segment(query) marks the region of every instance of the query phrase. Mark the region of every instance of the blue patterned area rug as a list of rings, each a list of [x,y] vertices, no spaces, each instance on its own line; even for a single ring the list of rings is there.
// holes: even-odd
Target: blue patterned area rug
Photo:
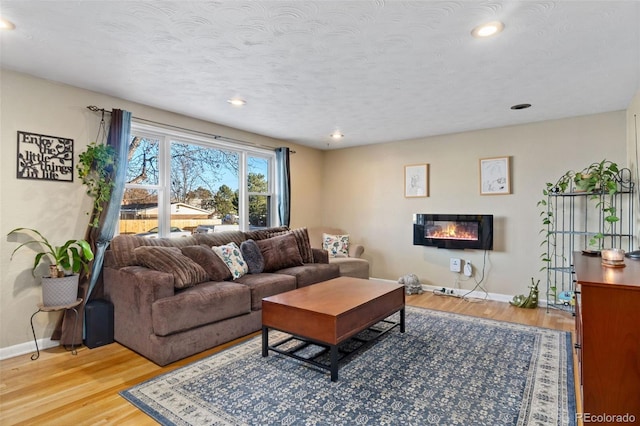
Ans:
[[[411,307],[406,308],[406,332],[402,335],[397,328],[384,335],[371,346],[341,363],[338,382],[330,382],[329,371],[271,352],[267,358],[261,357],[261,340],[259,336],[204,359],[147,381],[120,393],[123,397],[163,425],[457,425],[575,425],[575,397],[570,333]],[[287,335],[270,331],[270,344]]]

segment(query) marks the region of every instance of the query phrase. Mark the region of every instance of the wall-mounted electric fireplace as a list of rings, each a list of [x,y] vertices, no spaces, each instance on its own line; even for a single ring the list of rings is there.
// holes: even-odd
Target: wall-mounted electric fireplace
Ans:
[[[413,244],[427,246],[450,249],[474,249],[493,250],[493,215],[429,214],[417,214],[414,225]]]

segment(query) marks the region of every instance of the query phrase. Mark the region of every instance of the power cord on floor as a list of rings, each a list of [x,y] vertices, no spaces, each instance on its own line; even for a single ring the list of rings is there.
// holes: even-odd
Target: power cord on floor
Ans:
[[[452,292],[447,292],[446,288],[442,287],[444,288],[439,289],[435,289],[433,290],[433,294],[439,296],[444,296],[458,298],[459,298],[463,297]]]
[[[482,283],[485,277],[485,271],[488,251],[486,249],[484,252],[482,269],[482,273],[481,277],[479,281],[475,280],[476,284],[473,289],[470,290],[466,293],[460,297],[464,300],[470,302],[479,302],[487,300],[488,296],[488,291],[483,287]],[[473,298],[467,296],[477,290],[477,289],[481,289],[485,294],[484,298]]]
[[[474,278],[475,284],[474,288],[462,295],[455,294],[452,290],[448,290],[444,287],[432,291],[435,296],[443,296],[459,298],[471,303],[480,302],[484,301],[488,299],[488,291],[484,288],[482,284],[485,278],[485,273],[488,251],[485,249],[483,257],[482,273],[479,281]],[[459,274],[456,274],[456,278],[454,282],[454,288],[461,289],[460,283],[468,281],[473,277],[468,277],[467,279],[461,280]],[[469,295],[479,289],[481,289],[484,293],[484,298],[469,297]]]

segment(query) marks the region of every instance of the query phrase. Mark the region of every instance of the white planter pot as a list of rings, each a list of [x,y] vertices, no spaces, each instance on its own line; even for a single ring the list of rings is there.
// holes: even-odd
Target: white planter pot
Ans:
[[[58,278],[42,277],[42,287],[43,305],[48,307],[57,306],[63,306],[73,304],[78,299],[78,288],[79,274]]]

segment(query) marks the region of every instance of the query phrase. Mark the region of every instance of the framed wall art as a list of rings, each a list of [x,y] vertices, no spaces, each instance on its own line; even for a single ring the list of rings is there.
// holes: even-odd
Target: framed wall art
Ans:
[[[404,175],[405,192],[404,194],[406,198],[423,197],[428,197],[428,164],[417,164],[415,165],[406,165],[404,168],[405,177]]]
[[[484,158],[479,160],[480,180],[480,195],[506,195],[511,193],[510,182],[510,157],[497,157],[493,158]]]
[[[17,131],[17,178],[22,179],[50,180],[57,181],[73,182],[74,169],[73,146],[73,139],[59,137],[19,131]]]

